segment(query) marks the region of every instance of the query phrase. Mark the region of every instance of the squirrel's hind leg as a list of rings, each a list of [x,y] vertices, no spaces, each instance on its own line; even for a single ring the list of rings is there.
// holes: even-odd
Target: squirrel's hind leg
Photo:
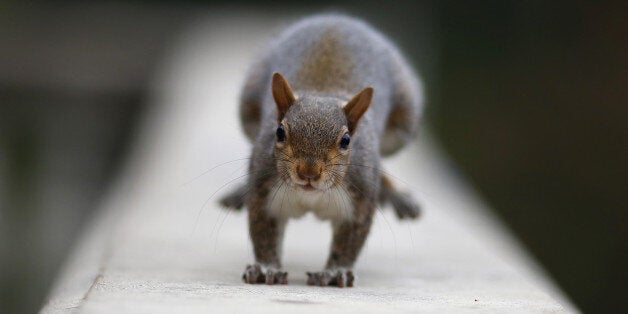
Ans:
[[[268,89],[270,90],[271,73],[269,60],[269,56],[266,56],[261,59],[252,65],[246,77],[244,86],[241,92],[240,99],[240,108],[239,113],[241,122],[245,133],[249,140],[254,141],[257,135],[259,129],[262,111],[262,105],[263,97]]]
[[[391,106],[381,140],[381,152],[382,156],[389,156],[400,150],[409,141],[414,137],[417,132],[419,121],[422,113],[423,101],[423,93],[421,84],[417,76],[412,72],[411,68],[403,58],[397,52],[393,57],[391,76],[392,80],[392,87]]]
[[[410,193],[398,191],[394,186],[391,180],[385,175],[381,175],[380,200],[381,203],[390,202],[396,214],[399,219],[416,219],[420,214],[420,207],[415,199],[414,199]]]

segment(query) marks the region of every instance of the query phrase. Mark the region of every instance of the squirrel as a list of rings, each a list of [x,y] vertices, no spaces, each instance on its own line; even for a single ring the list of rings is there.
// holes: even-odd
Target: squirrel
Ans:
[[[302,19],[284,29],[250,70],[241,93],[240,106],[240,119],[247,137],[253,143],[248,182],[229,193],[220,202],[224,207],[236,209],[247,206],[249,230],[254,249],[255,263],[247,266],[242,277],[245,283],[287,284],[287,274],[281,266],[282,240],[287,221],[311,212],[321,219],[331,221],[333,236],[330,252],[325,268],[321,271],[307,273],[307,285],[350,287],[354,285],[353,266],[365,242],[378,205],[390,202],[400,219],[419,217],[419,206],[410,194],[396,190],[391,181],[381,170],[381,158],[399,151],[416,133],[423,104],[421,85],[417,76],[398,50],[386,37],[366,23],[356,18],[337,14],[323,14]]]

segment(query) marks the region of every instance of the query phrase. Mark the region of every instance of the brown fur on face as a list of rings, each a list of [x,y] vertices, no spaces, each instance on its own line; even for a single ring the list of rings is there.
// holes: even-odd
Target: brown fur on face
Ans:
[[[292,186],[306,186],[310,184],[313,188],[323,191],[341,183],[348,164],[351,144],[347,149],[340,148],[340,141],[343,135],[349,131],[345,114],[342,107],[343,101],[335,98],[306,96],[294,102],[287,111],[281,122],[284,127],[286,138],[284,142],[275,142],[275,154],[278,172],[283,180]]]

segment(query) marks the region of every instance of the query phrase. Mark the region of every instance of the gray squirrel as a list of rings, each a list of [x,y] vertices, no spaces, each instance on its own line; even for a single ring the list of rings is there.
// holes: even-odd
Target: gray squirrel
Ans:
[[[223,206],[235,209],[247,206],[250,237],[254,247],[255,263],[246,267],[243,278],[246,283],[287,284],[287,274],[281,266],[282,239],[287,221],[312,211],[319,219],[330,220],[333,228],[333,239],[327,263],[323,271],[308,272],[307,285],[350,287],[354,284],[353,266],[365,242],[378,204],[390,202],[399,218],[417,218],[420,208],[410,195],[396,190],[391,181],[381,170],[381,157],[390,155],[401,149],[416,132],[422,109],[423,96],[419,80],[395,46],[380,33],[364,22],[344,15],[324,14],[305,18],[286,28],[252,67],[245,81],[240,100],[240,118],[247,137],[254,145],[250,161],[248,182],[232,191],[220,201]]]

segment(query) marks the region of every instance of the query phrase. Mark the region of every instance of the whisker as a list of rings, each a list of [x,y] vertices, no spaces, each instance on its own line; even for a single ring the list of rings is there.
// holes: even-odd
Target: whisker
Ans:
[[[220,167],[234,162],[248,160],[252,158],[240,158],[238,159],[232,160],[225,162],[219,164],[214,166],[209,169],[204,171],[200,174],[187,181],[182,184],[181,183],[181,187],[186,186],[191,183],[195,181],[201,177],[207,174],[215,169]]]
[[[382,168],[365,165],[350,163],[345,164],[341,163],[336,163],[334,164],[330,164],[325,166],[343,166],[348,168],[349,167],[361,167],[371,169],[373,169],[379,172],[395,179],[407,185],[411,185],[400,178],[382,169]]]
[[[204,171],[200,174],[196,176],[181,184],[181,187],[187,186],[189,184],[195,181],[214,170],[218,168],[235,162],[249,160],[255,160],[259,159],[263,160],[274,159],[276,159],[272,157],[268,158],[262,157],[248,157],[244,158],[240,158],[220,163]],[[281,159],[281,160],[285,161],[289,161],[287,160]]]
[[[196,218],[195,225],[193,229],[193,234],[197,230],[200,217],[204,209],[211,199],[220,191],[227,186],[235,181],[251,175],[262,171],[253,171],[237,177],[233,179],[229,180],[229,181],[222,185],[207,198],[200,208]],[[261,175],[264,176],[269,172],[265,170],[265,173]]]
[[[218,243],[218,239],[220,231],[226,220],[231,211],[227,211],[227,212],[221,221],[218,229],[216,232],[216,234],[214,246],[214,252],[218,251],[217,250]],[[213,231],[212,229],[212,233],[213,235]],[[211,239],[211,234],[210,237]]]
[[[269,203],[267,204],[270,204],[271,207],[278,193],[284,186],[286,184],[284,180],[277,180],[277,182],[275,182],[271,188],[271,191],[274,190],[274,193]],[[281,207],[280,209],[280,214],[281,212]],[[283,198],[282,201],[283,203]],[[278,185],[280,186],[277,186]],[[285,196],[285,193],[284,194]]]
[[[332,160],[333,160],[346,154],[352,151],[352,149],[348,149],[347,151],[339,153],[333,157],[329,159]]]
[[[394,245],[395,249],[395,256],[396,258],[398,253],[397,250],[397,245],[396,236],[388,220],[385,216],[382,208],[375,202],[369,201],[370,204],[375,206],[376,211],[380,213],[380,214],[384,220],[393,238]],[[363,198],[368,200],[368,199],[364,192],[360,189],[354,184],[348,180],[344,180],[341,184],[347,183],[351,185],[354,188],[361,194]]]

